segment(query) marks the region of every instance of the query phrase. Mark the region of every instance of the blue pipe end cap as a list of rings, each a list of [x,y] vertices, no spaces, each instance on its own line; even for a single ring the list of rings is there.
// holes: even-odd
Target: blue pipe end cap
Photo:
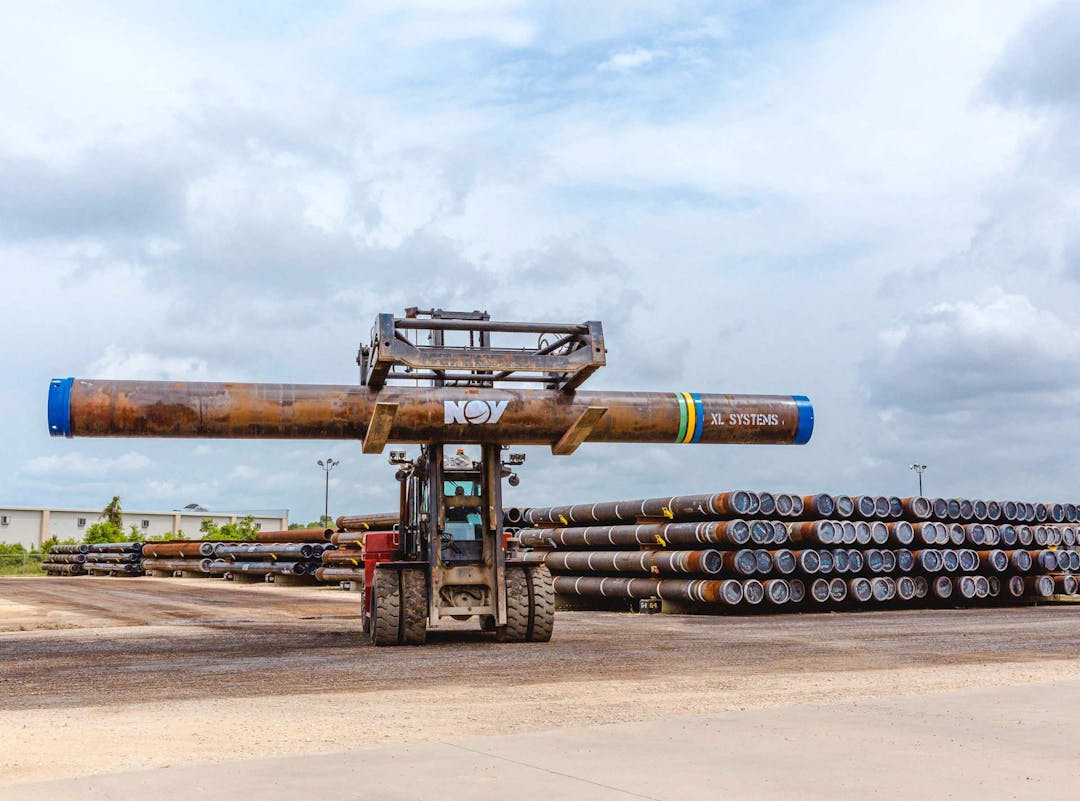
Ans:
[[[797,429],[794,444],[802,445],[808,443],[812,436],[814,427],[814,412],[813,407],[808,397],[804,396],[792,396],[796,404],[799,416]]]
[[[73,376],[63,379],[55,378],[50,381],[48,404],[48,422],[50,436],[72,438],[72,433],[70,423],[70,396],[73,383]]]

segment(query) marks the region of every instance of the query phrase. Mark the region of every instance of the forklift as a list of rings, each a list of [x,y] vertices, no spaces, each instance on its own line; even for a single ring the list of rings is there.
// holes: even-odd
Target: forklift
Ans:
[[[410,459],[404,451],[390,450],[390,461],[400,485],[400,525],[395,532],[368,532],[364,544],[363,628],[376,646],[424,644],[427,632],[445,626],[447,621],[479,620],[481,630],[493,633],[496,642],[548,642],[554,627],[554,594],[552,578],[546,567],[509,558],[503,523],[502,482],[519,483],[513,468],[525,463],[524,453],[504,453],[509,447],[497,441],[480,443],[478,460],[453,443],[436,440],[421,444],[419,455]],[[554,392],[571,392],[605,361],[601,324],[593,321],[582,325],[493,322],[485,311],[463,312],[409,308],[403,318],[379,314],[370,345],[360,348],[361,383],[376,391],[393,382],[424,383],[430,387],[491,388],[502,382],[534,383]],[[503,409],[496,403],[472,399],[463,393],[461,402],[444,401],[444,423],[496,424]],[[493,347],[492,334],[537,335],[535,348]],[[451,331],[468,339],[452,344],[446,340]]]

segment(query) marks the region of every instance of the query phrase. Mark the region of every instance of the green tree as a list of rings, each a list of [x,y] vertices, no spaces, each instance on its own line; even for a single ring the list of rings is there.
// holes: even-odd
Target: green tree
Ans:
[[[335,525],[332,516],[320,516],[320,520],[301,524],[299,523],[293,523],[288,526],[289,530],[318,529],[334,528]]]
[[[89,526],[83,539],[84,543],[89,544],[118,542],[122,542],[127,541],[125,533],[121,526],[108,521],[100,521]]]
[[[203,519],[200,529],[203,534],[203,539],[212,540],[241,541],[253,541],[259,529],[252,516],[248,515],[233,523],[227,523],[219,526],[210,518]]]
[[[103,510],[99,519],[103,520],[118,527],[122,527],[123,522],[122,517],[122,509],[119,496],[113,496],[112,500],[107,504]]]

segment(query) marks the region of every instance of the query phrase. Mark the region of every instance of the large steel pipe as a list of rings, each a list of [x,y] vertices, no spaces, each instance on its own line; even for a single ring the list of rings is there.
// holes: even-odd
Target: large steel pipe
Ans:
[[[142,567],[146,570],[150,570],[171,572],[176,571],[208,573],[213,560],[209,558],[194,559],[161,559],[153,558],[142,560]]]
[[[275,560],[283,559],[290,560],[319,558],[323,552],[323,545],[316,543],[289,542],[291,543],[274,542],[251,544],[236,544],[224,542],[216,545],[214,555],[221,559],[265,561],[267,558]]]
[[[91,553],[89,556],[91,560],[100,563],[136,563],[140,561],[140,553],[131,552],[129,553],[105,553],[95,554]]]
[[[89,552],[90,546],[86,544],[63,544],[61,545],[55,545],[50,548],[50,553],[63,554],[85,554]]]
[[[102,572],[112,574],[119,573],[123,573],[131,575],[142,575],[142,569],[139,565],[130,563],[122,564],[99,562],[88,562],[83,564],[83,569],[89,572]]]
[[[813,431],[813,408],[805,396],[581,391],[570,393],[522,389],[384,387],[378,393],[364,386],[53,379],[48,393],[49,429],[52,436],[250,438],[362,440],[379,404],[380,438],[391,443],[442,441],[466,443],[555,444],[583,420],[590,420],[583,442],[805,444]],[[605,409],[597,420],[589,409]]]
[[[667,519],[678,521],[704,520],[722,517],[741,517],[759,512],[760,506],[757,494],[745,491],[730,492],[653,498],[548,507],[537,507],[526,510],[523,515],[523,522],[532,525],[572,526],[576,524],[609,523],[633,523],[642,518]]]
[[[83,564],[87,559],[87,555],[82,553],[58,553],[50,551],[47,557],[49,563],[58,564],[58,563],[75,564]]]
[[[544,563],[551,571],[574,572],[629,573],[698,573],[713,575],[719,574],[724,566],[720,551],[711,550],[667,551],[655,550],[633,551],[552,551],[544,554]]]
[[[144,544],[141,542],[114,542],[110,543],[97,543],[89,545],[89,553],[120,553],[141,552]]]
[[[230,572],[261,574],[269,573],[291,575],[303,575],[308,572],[308,566],[302,562],[270,561],[239,561],[230,563]],[[313,566],[313,571],[317,568]]]
[[[644,545],[655,546],[691,546],[712,544],[738,547],[750,542],[750,527],[746,521],[736,520],[695,523],[648,524],[577,527],[563,527],[543,529],[523,529],[516,534],[522,546],[558,548],[623,547]]]
[[[364,569],[355,570],[341,567],[320,567],[315,572],[315,578],[319,581],[331,582],[342,581],[364,581]]]
[[[340,531],[333,534],[331,538],[331,543],[335,545],[341,545],[358,546],[363,544],[367,531]]]
[[[257,531],[255,538],[258,543],[325,543],[330,541],[334,533],[333,529],[317,529],[295,529],[271,531]]]
[[[48,575],[83,575],[85,571],[82,563],[60,563],[51,561],[51,562],[42,562],[41,567]]]
[[[326,565],[346,565],[357,567],[363,565],[363,554],[361,550],[355,549],[353,550],[345,550],[325,551],[321,557],[321,562]]]
[[[743,600],[743,587],[736,580],[709,580],[630,578],[604,578],[588,576],[557,576],[553,578],[556,594],[642,600],[656,597],[666,600],[672,600],[733,605]],[[761,584],[755,583],[759,589]]]
[[[190,558],[195,559],[214,555],[215,543],[207,541],[167,541],[163,542],[149,542],[144,544],[142,554],[144,558]]]
[[[360,515],[344,515],[337,518],[336,523],[338,530],[344,532],[365,532],[371,530],[381,531],[392,529],[400,523],[398,511],[387,513],[376,513]],[[520,521],[520,512],[518,519]]]

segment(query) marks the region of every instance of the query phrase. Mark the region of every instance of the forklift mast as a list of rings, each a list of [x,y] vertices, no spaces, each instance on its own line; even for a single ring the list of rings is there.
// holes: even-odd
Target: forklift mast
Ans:
[[[507,641],[538,641],[550,638],[554,610],[550,576],[545,567],[508,560],[502,517],[502,483],[524,459],[523,453],[503,458],[506,443],[481,443],[478,461],[452,442],[433,440],[421,445],[419,454],[411,459],[402,450],[389,452],[400,483],[400,549],[392,559],[377,565],[373,586],[365,588],[364,623],[376,644],[421,643],[427,629],[438,629],[447,619],[464,620],[479,616],[482,628]],[[503,382],[535,384],[549,391],[570,393],[606,360],[600,322],[579,325],[493,322],[485,311],[462,312],[409,308],[402,319],[379,314],[368,346],[361,348],[357,360],[364,384],[374,391],[396,382],[425,382],[426,386],[462,388],[461,400],[444,402],[445,422],[463,421],[483,425],[502,413],[496,404],[469,398],[469,391]],[[518,346],[493,346],[493,333],[518,337]],[[397,606],[397,626],[386,619],[380,627],[380,605],[385,619]],[[522,337],[535,337],[535,346],[521,347]],[[423,611],[413,608],[423,600]]]

